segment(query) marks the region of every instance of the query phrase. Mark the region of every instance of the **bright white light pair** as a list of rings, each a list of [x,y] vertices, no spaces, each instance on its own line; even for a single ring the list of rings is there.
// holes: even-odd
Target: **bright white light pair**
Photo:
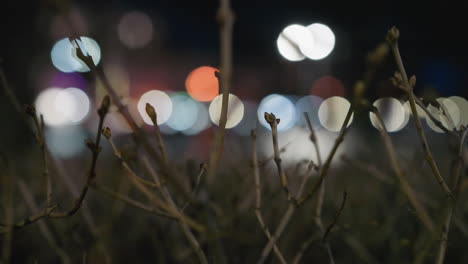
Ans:
[[[332,51],[335,45],[335,35],[329,27],[323,24],[315,23],[305,27],[300,25],[294,24],[287,27],[281,32],[277,40],[277,46],[280,54],[289,61],[300,61],[305,59],[306,57],[313,60],[320,60],[328,56]]]
[[[81,90],[77,88],[68,88],[64,89],[58,88],[49,88],[40,93],[35,102],[36,110],[38,113],[43,115],[44,121],[48,126],[65,126],[79,123],[86,117],[89,112],[90,106],[90,102],[88,96]]]

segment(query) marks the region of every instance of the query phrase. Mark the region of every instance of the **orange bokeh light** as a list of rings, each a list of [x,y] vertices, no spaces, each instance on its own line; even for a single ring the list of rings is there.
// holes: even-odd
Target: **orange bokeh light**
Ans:
[[[187,76],[185,83],[186,89],[189,95],[193,98],[198,101],[206,102],[210,101],[214,98],[219,94],[219,86],[218,81],[214,74],[218,69],[211,67],[207,66],[203,66],[195,69]]]

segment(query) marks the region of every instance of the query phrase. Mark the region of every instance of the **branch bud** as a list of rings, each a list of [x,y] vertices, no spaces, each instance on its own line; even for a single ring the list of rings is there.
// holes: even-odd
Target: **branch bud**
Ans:
[[[281,119],[277,119],[276,117],[273,113],[269,113],[265,112],[264,115],[264,117],[268,124],[272,125],[271,126],[279,124],[280,120]]]
[[[416,84],[416,77],[414,74],[409,80],[409,82],[410,86],[414,88]]]
[[[34,106],[32,105],[25,105],[24,108],[25,113],[33,117],[36,115],[36,110]]]
[[[146,107],[145,108],[146,112],[150,118],[154,125],[157,125],[157,114],[153,106],[148,103],[146,103]]]
[[[99,109],[98,108],[98,113],[101,118],[103,118],[108,112],[110,105],[110,98],[107,94],[103,99],[101,103],[101,105]]]
[[[200,170],[207,170],[208,168],[208,164],[206,163],[201,163],[200,166]]]
[[[397,27],[393,26],[388,32],[386,38],[387,42],[392,45],[396,44],[398,40],[400,35],[399,31]]]
[[[104,127],[102,130],[102,134],[108,139],[110,139],[112,134],[111,133],[111,129],[108,127]]]
[[[86,139],[85,142],[86,146],[92,151],[96,150],[95,149],[95,143],[90,139]]]

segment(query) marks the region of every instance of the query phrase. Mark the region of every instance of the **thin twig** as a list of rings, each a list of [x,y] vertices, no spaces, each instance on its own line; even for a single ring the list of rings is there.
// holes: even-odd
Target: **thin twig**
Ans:
[[[408,199],[415,210],[418,217],[423,224],[430,232],[434,232],[435,230],[434,224],[424,207],[417,198],[417,196],[408,181],[402,170],[398,161],[396,152],[392,143],[390,136],[389,136],[384,122],[379,110],[377,108],[373,107],[371,111],[377,118],[380,128],[378,129],[384,142],[385,147],[390,159],[390,163],[399,181],[402,190]]]
[[[201,179],[203,175],[206,171],[208,166],[207,165],[206,163],[203,163],[200,165],[200,169],[196,179],[195,185],[191,193],[191,198],[188,199],[183,205],[180,210],[181,210],[182,213],[190,204],[193,200],[195,200],[201,181]]]
[[[107,115],[110,105],[110,100],[109,96],[105,96],[98,111],[99,119],[99,123],[95,142],[87,141],[87,147],[91,150],[92,154],[92,161],[90,170],[84,186],[79,196],[75,202],[73,207],[69,210],[64,212],[54,212],[48,217],[55,218],[62,218],[73,215],[80,209],[88,191],[89,187],[96,177],[96,170],[97,160],[102,147],[100,147],[101,133],[105,117]]]
[[[200,263],[208,263],[207,259],[205,254],[201,248],[200,244],[188,226],[189,221],[188,223],[185,218],[179,217],[183,215],[180,210],[177,206],[168,189],[166,185],[163,183],[159,189],[166,201],[170,208],[177,214],[178,218],[178,222],[181,227],[184,234],[197,255]],[[148,115],[151,119],[155,128],[156,138],[162,157],[165,151],[164,144],[160,135],[159,131],[159,127],[157,123],[157,115],[155,110],[150,104],[146,104],[146,111]],[[149,172],[153,172],[153,177],[155,180],[155,182],[161,182],[161,180],[156,173],[152,170],[147,169]],[[168,166],[167,159],[163,159],[163,166],[166,167]],[[203,229],[202,227],[199,227],[199,231]]]
[[[324,180],[321,185],[318,193],[317,202],[316,206],[314,219],[316,224],[319,228],[321,233],[324,234],[324,229],[322,219],[322,212],[323,204],[325,196],[326,188],[326,180]],[[319,169],[319,171],[322,165],[322,160],[320,151],[317,137],[314,129],[310,120],[310,118],[307,112],[304,112],[304,116],[305,120],[310,132],[310,136],[309,137],[314,146],[316,153],[317,160]],[[332,250],[330,244],[326,241],[322,241],[327,251],[330,260],[330,264],[334,264],[335,263]],[[303,253],[297,253],[295,260],[299,261]]]
[[[232,65],[232,39],[234,20],[234,15],[230,5],[230,0],[220,0],[220,5],[218,9],[217,18],[220,31],[220,72],[215,72],[215,76],[217,77],[222,95],[221,115],[220,116],[219,127],[215,136],[215,139],[212,151],[209,158],[209,166],[206,180],[211,181],[217,170],[217,168],[222,152],[224,141],[225,127],[227,122],[228,106],[231,79]]]
[[[420,142],[424,151],[426,160],[430,166],[433,173],[438,183],[446,194],[453,199],[454,197],[450,189],[441,175],[439,170],[433,157],[426,139],[418,113],[416,108],[415,97],[413,93],[413,89],[409,82],[400,53],[398,43],[399,35],[399,31],[396,27],[392,27],[389,31],[387,35],[387,39],[392,49],[398,69],[402,79],[401,87],[403,87],[408,96],[411,110],[413,114],[416,126],[417,131],[419,136]]]
[[[448,208],[445,209],[446,211],[443,222],[442,231],[439,247],[437,253],[436,260],[435,264],[443,264],[445,258],[448,240],[448,236],[450,229],[452,218],[456,205],[456,200],[454,201],[448,201]],[[458,149],[457,161],[456,166],[454,171],[455,175],[454,185],[453,190],[455,190],[455,195],[459,196],[458,195],[459,185],[462,171],[463,163],[463,155],[466,137],[468,133],[468,129],[465,128],[461,136],[460,137],[460,141]]]
[[[347,126],[351,119],[353,112],[353,105],[351,105],[347,113],[344,121],[342,125],[338,136],[335,141],[331,151],[322,167],[321,166],[318,182],[308,191],[304,197],[299,198],[297,202],[299,207],[306,201],[313,196],[322,183],[322,182],[328,174],[328,170],[340,144],[342,143],[347,130]]]
[[[35,135],[35,139],[40,149],[41,153],[41,158],[42,174],[44,178],[45,182],[46,190],[46,203],[47,207],[52,207],[52,185],[49,173],[48,166],[47,152],[46,143],[44,136],[44,124],[43,115],[39,113],[40,115],[40,120],[38,117],[34,106],[27,105],[25,108],[25,113],[32,118],[36,131]]]
[[[61,212],[55,212],[56,206],[47,207],[39,212],[11,225],[16,229],[22,228],[26,226],[34,223],[42,219],[47,218],[64,218],[73,215],[80,209],[88,190],[91,183],[96,177],[96,173],[95,171],[97,163],[97,159],[100,152],[100,146],[99,146],[101,135],[100,131],[102,130],[104,119],[108,111],[110,104],[110,100],[107,95],[103,100],[101,106],[98,111],[99,117],[99,122],[97,134],[95,142],[87,141],[87,145],[90,149],[92,153],[92,158],[91,167],[88,174],[85,185],[83,187],[78,198],[76,199],[72,208],[67,211]],[[4,232],[0,228],[0,233]]]
[[[251,131],[252,145],[252,162],[253,172],[255,183],[255,191],[256,195],[255,204],[255,214],[258,221],[260,225],[268,240],[273,242],[273,249],[278,259],[281,263],[286,263],[286,262],[283,256],[276,243],[273,239],[271,234],[263,219],[261,212],[261,200],[262,202],[261,193],[261,189],[260,176],[258,162],[256,143],[256,133],[255,129]]]
[[[128,173],[126,175],[135,179],[148,186],[153,188],[157,188],[160,187],[159,183],[155,183],[148,180],[146,180],[138,176],[125,160],[123,159],[121,151],[119,151],[113,140],[111,135],[111,131],[109,127],[105,127],[102,131],[102,133],[111,146],[115,157],[119,160],[124,168]]]
[[[25,114],[22,110],[21,104],[19,102],[9,84],[6,78],[2,65],[1,60],[0,63],[0,80],[4,91],[9,100],[13,105],[13,106],[17,112],[21,115],[22,115],[23,119],[27,119]]]
[[[144,195],[145,195],[147,199],[151,201],[158,207],[167,212],[167,213],[180,221],[187,223],[188,225],[196,230],[201,231],[205,229],[202,226],[178,211],[177,208],[175,208],[167,202],[162,201],[160,197],[159,197],[152,191],[147,188],[147,184],[143,183],[140,177],[136,176],[137,177],[129,177],[129,179],[134,186]],[[120,151],[114,143],[113,150],[116,157]],[[161,186],[159,179],[155,181],[154,186],[160,190]],[[132,174],[136,175],[130,167],[129,168]]]
[[[293,198],[292,197],[289,190],[287,177],[285,172],[282,166],[282,160],[280,156],[280,152],[279,150],[277,126],[281,119],[277,119],[275,115],[273,113],[269,113],[265,112],[264,117],[267,123],[270,125],[272,133],[272,138],[274,154],[274,159],[278,172],[280,179],[281,186],[284,192],[286,193],[288,201],[289,201]]]
[[[332,221],[328,227],[327,227],[325,232],[322,238],[322,242],[326,241],[328,235],[336,224],[343,210],[346,203],[347,197],[347,193],[345,190],[343,194],[343,199],[339,209],[335,215]]]
[[[121,99],[117,93],[115,92],[103,70],[102,66],[95,66],[90,55],[84,55],[84,54],[79,45],[76,46],[77,57],[85,63],[102,82],[105,89],[115,105],[116,105],[118,110],[122,115],[134,133],[135,137],[133,137],[136,143],[141,143],[145,150],[154,161],[158,164],[164,179],[172,179],[167,175],[170,174],[169,169],[165,164],[166,164],[162,158],[155,150],[152,146],[142,130],[138,125],[130,113],[128,108],[123,104]]]
[[[310,237],[310,238],[303,242],[301,246],[299,251],[298,251],[293,259],[292,263],[294,264],[298,264],[302,258],[304,254],[307,249],[312,243],[314,241],[320,237],[321,237],[321,235],[315,234],[314,235]]]
[[[289,203],[285,213],[283,215],[278,226],[277,227],[271,240],[267,244],[262,251],[261,257],[257,263],[264,263],[269,255],[274,244],[281,236],[286,226],[289,222],[295,211],[298,207],[293,203]],[[307,182],[310,177],[312,172],[316,166],[312,160],[308,166],[298,190],[295,199],[298,199],[303,193]]]
[[[42,222],[38,222],[38,227],[40,231],[53,250],[58,254],[63,264],[64,263],[72,263],[70,256],[58,245],[56,239],[51,231],[45,222],[41,221]],[[38,211],[39,208],[34,199],[33,195],[31,191],[25,182],[20,178],[19,178],[17,182],[20,191],[28,207],[31,212]]]
[[[96,183],[95,183],[91,185],[91,187],[115,199],[123,202],[131,206],[156,215],[172,219],[176,219],[177,218],[173,216],[155,208],[145,205],[142,203],[131,198],[116,192],[106,187]]]

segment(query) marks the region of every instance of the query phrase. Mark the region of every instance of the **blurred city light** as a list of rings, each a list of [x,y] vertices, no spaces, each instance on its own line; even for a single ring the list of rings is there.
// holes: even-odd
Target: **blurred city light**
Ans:
[[[450,99],[440,97],[435,100],[440,104],[441,108],[436,107],[431,104],[426,108],[435,118],[441,122],[444,127],[452,131],[454,127],[457,127],[460,122],[460,110],[455,102]],[[438,127],[430,118],[426,118],[427,125],[434,131],[438,133],[443,133],[443,130]]]
[[[232,94],[229,94],[228,99],[228,107],[227,120],[226,127],[227,129],[235,127],[242,119],[244,115],[244,106],[241,100],[236,96]],[[222,105],[222,94],[220,94],[211,101],[209,108],[209,113],[211,121],[218,126],[221,117]]]
[[[61,112],[56,109],[55,105],[55,101],[58,95],[62,89],[56,88],[48,88],[40,93],[36,98],[35,103],[36,111],[38,115],[42,114],[44,119],[45,124],[49,126],[58,126],[65,125],[69,123],[69,121],[65,115]]]
[[[344,91],[345,91],[343,83],[338,79],[332,76],[327,75],[315,80],[310,91],[311,95],[313,95],[321,97],[322,99],[326,99],[333,96],[339,96],[343,97],[344,95]]]
[[[345,98],[337,96],[333,96],[323,101],[319,108],[318,115],[321,125],[330,131],[334,132],[338,132],[343,124],[348,111],[350,107],[350,103]],[[347,126],[351,124],[353,120],[353,114],[350,120]]]
[[[460,119],[459,124],[456,126],[458,130],[462,124],[465,128],[468,124],[468,101],[463,98],[464,97],[456,96],[451,96],[447,98],[449,99],[456,104],[459,110],[460,114]]]
[[[57,127],[45,129],[45,138],[47,142],[47,146],[53,156],[58,157],[64,159],[68,159],[73,157],[81,153],[85,148],[85,144],[84,142],[87,137],[86,132],[79,126],[65,126],[61,127]]]
[[[332,30],[328,26],[319,23],[315,23],[308,26],[307,25],[307,29],[313,37],[313,43],[301,43],[300,48],[300,52],[308,58],[314,60],[320,60],[325,58],[331,53],[334,48],[335,44],[335,36]]]
[[[172,112],[173,108],[172,102],[170,98],[165,92],[157,90],[151,90],[142,95],[139,100],[137,106],[138,111],[144,122],[149,125],[153,125],[152,121],[146,112],[146,104],[148,103],[153,106],[156,112],[157,116],[157,125],[161,124],[165,122],[169,119]]]
[[[234,131],[240,135],[245,136],[250,135],[250,131],[256,127],[257,119],[257,105],[254,101],[243,100],[244,110],[244,116],[239,124],[234,127]]]
[[[307,125],[306,122],[304,115],[304,112],[307,112],[311,122],[311,125],[314,127],[320,126],[320,122],[318,116],[318,110],[320,106],[323,101],[323,99],[317,96],[312,96],[308,95],[310,96],[305,96],[299,99],[296,103],[295,108],[296,106],[297,118],[297,123],[299,126],[303,126]]]
[[[184,92],[180,92],[169,95],[172,101],[173,109],[172,114],[166,124],[168,126],[176,132],[179,131],[183,131],[188,129],[192,127],[196,121],[198,117],[199,113],[199,105],[198,107],[199,102],[195,101]]]
[[[283,29],[279,36],[277,40],[277,47],[280,54],[286,59],[290,61],[300,61],[305,59],[305,57],[300,50],[300,46],[314,46],[314,39],[305,27],[297,24],[293,24]]]
[[[81,60],[77,58],[76,53],[77,43],[85,55],[90,55],[95,65],[97,65],[101,58],[101,51],[99,46],[96,41],[90,38],[86,37],[81,37],[75,40],[71,43],[69,38],[65,38],[60,40],[55,43],[51,51],[51,57],[53,65],[59,70],[63,72],[86,72],[90,70]]]
[[[45,123],[50,126],[62,126],[70,124],[78,123],[86,117],[89,111],[90,105],[89,98],[84,92],[79,89],[75,88],[59,89],[61,88],[50,88],[41,92],[37,97],[35,101],[36,112],[43,115]]]
[[[262,99],[258,108],[257,113],[258,118],[261,124],[265,127],[270,129],[270,125],[266,121],[264,117],[265,112],[269,113],[273,113],[276,117],[280,119],[278,126],[278,131],[283,131],[288,129],[292,127],[296,121],[296,110],[294,104],[287,97],[280,95],[276,94],[272,94]]]
[[[401,103],[397,99],[388,97],[386,98],[381,98],[375,101],[373,104],[378,110],[383,120],[385,127],[388,132],[394,132],[398,131],[402,129],[406,118],[406,123],[408,119],[405,109]],[[382,129],[379,121],[377,117],[374,113],[370,112],[369,114],[370,120],[373,126],[378,129]]]
[[[424,110],[418,105],[416,103],[416,110],[419,118],[422,119],[426,119],[426,114]],[[409,101],[406,101],[403,105],[405,109],[410,116],[414,116],[413,115],[410,105]]]
[[[117,135],[124,134],[128,134],[132,132],[132,130],[128,123],[124,117],[120,112],[116,111],[110,111],[106,117],[104,121],[104,125],[110,127],[112,131],[112,134]],[[136,122],[137,126],[141,126],[143,124],[143,120],[139,112],[137,107],[138,101],[133,98],[129,98],[123,101],[123,102],[129,111],[130,114]]]
[[[141,12],[136,11],[132,11],[125,14],[121,18],[117,28],[118,36],[123,45],[130,49],[136,49],[141,48],[145,46],[152,40],[153,36],[153,26],[151,18],[147,15]]]
[[[210,120],[208,110],[205,104],[199,103],[197,105],[198,109],[198,113],[197,118],[193,125],[193,126],[188,129],[182,131],[183,134],[188,135],[195,135],[203,131],[209,127],[210,125]]]
[[[78,123],[84,119],[88,115],[90,107],[90,102],[88,96],[81,90],[77,88],[67,88],[60,91],[56,94],[55,105],[56,110],[62,113],[67,119],[73,123]]]
[[[215,71],[219,71],[217,69],[212,67],[207,66],[203,66],[197,68],[190,72],[186,79],[185,83],[186,89],[189,95],[197,101],[208,102],[215,98],[219,93],[219,85],[218,80],[215,75]]]

